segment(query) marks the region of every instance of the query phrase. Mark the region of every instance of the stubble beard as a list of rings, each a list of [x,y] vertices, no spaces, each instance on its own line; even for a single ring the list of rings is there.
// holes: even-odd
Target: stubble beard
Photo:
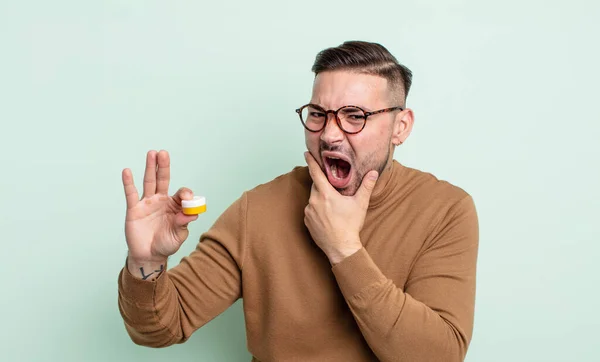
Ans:
[[[336,188],[339,193],[345,196],[353,196],[359,189],[366,174],[372,170],[376,170],[380,176],[388,165],[389,156],[391,151],[389,147],[384,158],[378,160],[376,157],[377,151],[370,154],[358,165],[353,165],[351,172],[355,173],[352,183],[342,189]],[[353,153],[351,158],[353,162],[355,159]]]

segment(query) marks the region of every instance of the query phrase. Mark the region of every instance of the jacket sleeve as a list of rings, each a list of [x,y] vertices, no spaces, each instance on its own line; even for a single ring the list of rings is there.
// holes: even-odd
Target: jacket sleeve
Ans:
[[[245,194],[237,200],[220,216],[212,227],[200,237],[200,241],[194,251],[183,258],[179,264],[163,273],[153,281],[143,280],[133,277],[125,266],[118,275],[118,306],[128,333],[134,343],[151,347],[163,347],[186,341],[193,332],[223,312],[241,296],[241,271],[245,255],[246,199]]]
[[[332,267],[339,286],[367,343],[381,361],[439,361],[448,362],[464,360],[472,336],[476,282],[476,264],[479,240],[478,221],[472,197],[468,195],[449,209],[424,251],[419,255],[403,289],[397,286],[383,274],[364,248]]]

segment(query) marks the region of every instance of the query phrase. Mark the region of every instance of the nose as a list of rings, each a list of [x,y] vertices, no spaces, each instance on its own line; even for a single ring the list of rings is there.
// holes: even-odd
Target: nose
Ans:
[[[327,115],[328,118],[325,127],[322,131],[321,136],[320,135],[321,140],[329,144],[333,144],[342,142],[344,138],[344,132],[339,126],[336,119],[335,115],[329,112]]]

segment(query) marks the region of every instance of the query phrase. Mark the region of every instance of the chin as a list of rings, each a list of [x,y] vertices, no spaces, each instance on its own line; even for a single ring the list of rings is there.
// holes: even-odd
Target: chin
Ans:
[[[360,186],[360,183],[355,182],[358,178],[358,176],[354,175],[354,177],[350,184],[343,188],[336,188],[336,189],[341,195],[348,196],[354,196],[355,194],[358,190]]]
[[[343,189],[336,189],[341,195],[346,196],[354,196],[357,190],[356,188],[348,189],[350,188],[345,188]]]

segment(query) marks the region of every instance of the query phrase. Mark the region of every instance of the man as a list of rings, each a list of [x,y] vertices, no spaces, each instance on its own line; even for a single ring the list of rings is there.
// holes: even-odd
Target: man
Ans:
[[[167,272],[167,257],[175,253],[188,235],[187,225],[198,217],[181,213],[181,199],[192,199],[192,191],[183,187],[171,197],[167,195],[169,180],[169,155],[164,151],[147,153],[143,195],[140,201],[129,169],[122,171],[127,202],[126,237],[129,250],[126,264],[119,276],[119,305],[127,331],[135,343],[156,348],[186,341],[192,333],[242,298],[247,331],[248,349],[257,361],[463,361],[472,336],[478,239],[478,221],[473,200],[465,191],[432,175],[404,166],[392,158],[394,149],[408,138],[413,125],[413,113],[405,104],[413,76],[382,45],[363,42],[348,42],[318,53],[313,69],[315,76],[311,101],[296,111],[305,129],[307,167],[296,167],[292,171],[242,194],[201,237],[196,250]]]

